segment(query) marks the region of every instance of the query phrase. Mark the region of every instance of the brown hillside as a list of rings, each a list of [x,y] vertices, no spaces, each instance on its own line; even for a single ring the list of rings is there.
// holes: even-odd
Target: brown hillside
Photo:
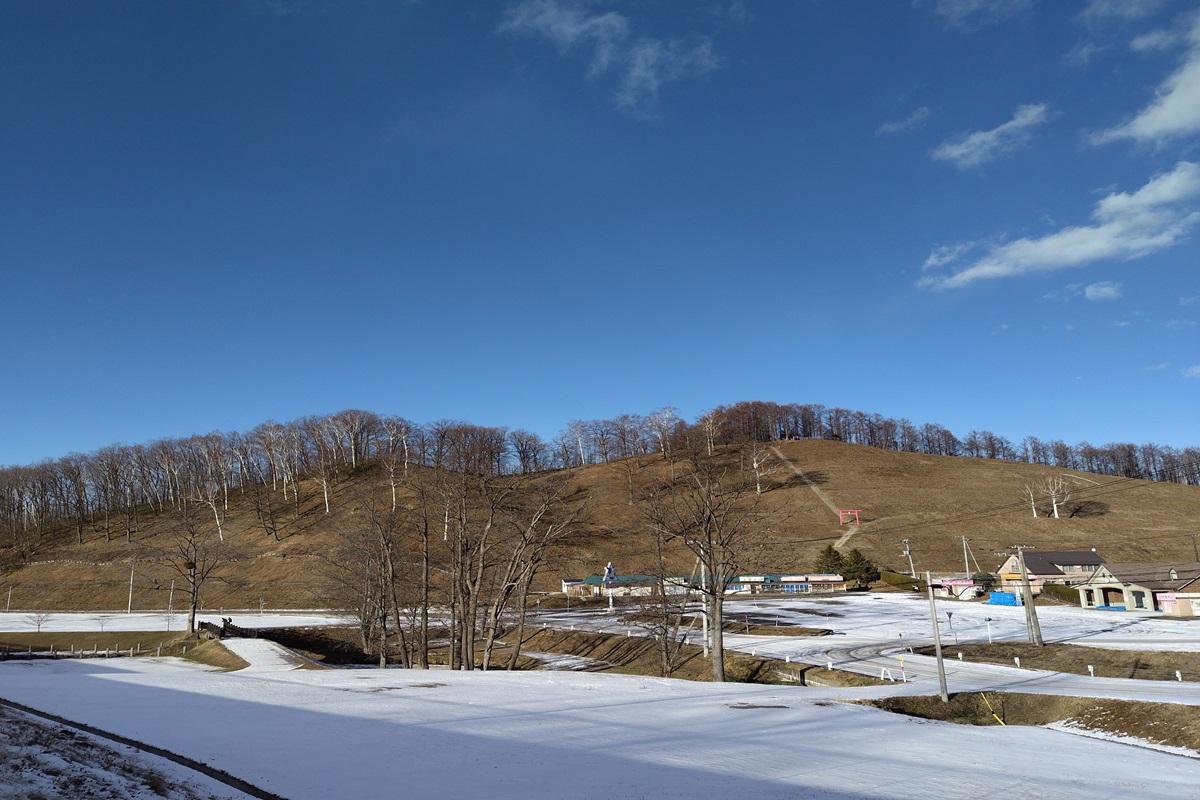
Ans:
[[[1191,533],[1200,531],[1200,488],[1091,475],[1020,463],[902,453],[824,440],[780,442],[778,449],[787,458],[765,479],[760,518],[744,560],[746,570],[808,570],[820,549],[848,532],[828,506],[863,509],[863,525],[841,548],[857,547],[882,566],[908,569],[900,554],[900,539],[910,538],[918,569],[962,570],[961,534],[967,536],[982,568],[993,570],[1002,559],[996,553],[1018,542],[1043,548],[1097,547],[1109,559],[1132,561],[1193,559]],[[304,485],[299,513],[289,504],[281,516],[279,543],[262,534],[249,495],[234,494],[224,525],[226,538],[239,549],[239,561],[226,566],[205,590],[206,608],[286,607],[321,608],[330,602],[323,584],[321,560],[340,531],[362,523],[362,506],[374,495],[381,504],[388,495],[386,480],[374,470],[366,469],[342,478],[333,495],[332,513],[324,514],[318,485]],[[149,550],[167,548],[170,520],[146,512],[129,544],[120,525],[114,524],[112,541],[105,541],[102,526],[86,531],[83,545],[75,544],[73,530],[48,538],[30,563],[0,577],[0,603],[12,587],[12,609],[124,609],[132,557],[143,560]],[[591,496],[585,528],[542,573],[540,589],[554,590],[560,577],[597,573],[611,559],[623,574],[650,569],[652,544],[637,509],[629,504],[628,475],[631,469],[638,484],[647,483],[667,467],[661,456],[578,468],[572,478],[574,488]],[[1022,500],[1022,487],[1052,474],[1073,474],[1076,494],[1066,505],[1063,519],[1033,518]],[[171,575],[163,565],[140,560],[135,566],[134,608],[165,608]],[[690,573],[693,560],[683,552],[672,555],[674,569]],[[714,457],[735,464],[745,453],[728,447]]]

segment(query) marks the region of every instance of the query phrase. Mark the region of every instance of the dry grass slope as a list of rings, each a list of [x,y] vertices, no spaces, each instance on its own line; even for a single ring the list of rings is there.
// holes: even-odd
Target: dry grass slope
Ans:
[[[842,548],[857,547],[882,566],[901,567],[900,539],[910,538],[918,569],[962,569],[961,535],[967,536],[982,568],[993,570],[1002,559],[996,553],[1017,543],[1056,549],[1097,546],[1110,560],[1142,561],[1192,558],[1191,532],[1200,531],[1200,488],[1070,472],[1077,491],[1063,519],[1034,518],[1022,503],[1022,487],[1063,470],[1024,464],[892,452],[831,441],[781,442],[779,449],[789,464],[779,464],[764,485],[759,516],[744,559],[745,569],[810,570],[819,549],[847,534],[827,505],[863,509],[863,523]],[[203,598],[205,608],[322,607],[330,601],[321,580],[322,560],[340,531],[363,523],[363,507],[372,500],[386,506],[387,484],[377,470],[363,469],[342,479],[335,488],[332,514],[324,514],[318,485],[305,485],[298,509],[290,504],[281,514],[279,543],[262,533],[249,495],[234,495],[224,526],[226,538],[239,550],[239,560],[224,567]],[[123,609],[126,604],[131,557],[140,561],[135,567],[134,608],[165,608],[171,577],[165,566],[140,559],[169,545],[170,519],[146,513],[128,544],[115,523],[112,540],[106,542],[102,528],[88,531],[83,545],[75,544],[73,530],[47,538],[33,562],[0,577],[0,601],[11,586],[13,609]],[[590,498],[585,529],[543,570],[540,589],[554,590],[559,577],[597,572],[611,559],[622,574],[648,570],[652,563],[651,541],[637,507],[629,503],[629,472],[640,485],[656,479],[668,468],[660,456],[634,462],[618,462],[577,469],[572,477],[574,491]],[[682,551],[673,555],[673,568],[690,573],[693,560]],[[743,455],[729,448],[714,457],[735,466]],[[825,498],[789,467],[799,467]],[[1002,513],[977,514],[1003,507]]]

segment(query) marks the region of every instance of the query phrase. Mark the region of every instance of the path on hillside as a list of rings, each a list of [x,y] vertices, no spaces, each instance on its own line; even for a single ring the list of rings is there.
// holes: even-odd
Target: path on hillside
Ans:
[[[797,466],[789,460],[777,446],[772,445],[771,449],[779,459],[791,469],[814,493],[838,519],[840,524],[839,508],[825,492],[818,486]],[[859,524],[850,524],[846,531],[834,544],[835,549],[841,549],[860,529]]]

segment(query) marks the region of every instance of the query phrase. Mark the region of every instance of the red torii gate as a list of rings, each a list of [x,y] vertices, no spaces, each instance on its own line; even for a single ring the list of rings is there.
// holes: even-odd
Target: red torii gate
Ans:
[[[861,509],[837,509],[836,512],[839,517],[839,526],[845,524],[852,519],[855,524],[861,524]]]

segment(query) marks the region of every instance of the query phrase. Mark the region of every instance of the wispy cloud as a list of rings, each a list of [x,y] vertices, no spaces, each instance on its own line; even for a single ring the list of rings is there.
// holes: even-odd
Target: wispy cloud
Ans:
[[[1188,306],[1200,304],[1200,295],[1196,295],[1192,296],[1187,296],[1179,298],[1179,304],[1182,306]]]
[[[1002,21],[1029,9],[1032,5],[1032,0],[915,0],[915,5],[928,8],[949,27],[965,32],[973,32]]]
[[[1165,0],[1090,0],[1079,14],[1080,19],[1089,24],[1097,24],[1108,20],[1127,21],[1132,21],[1144,18],[1153,14],[1163,7]]]
[[[1160,371],[1166,369],[1170,366],[1170,362],[1159,362],[1159,363],[1151,365],[1146,368],[1149,371]]]
[[[1092,213],[1092,225],[1066,227],[1045,236],[1019,239],[994,246],[981,258],[947,277],[925,277],[919,283],[922,287],[941,289],[961,288],[977,281],[1081,266],[1105,259],[1131,259],[1145,256],[1177,244],[1200,220],[1200,211],[1195,210],[1192,201],[1200,195],[1200,165],[1182,160],[1169,172],[1157,175],[1133,193],[1114,192],[1099,200]]]
[[[1200,326],[1200,323],[1190,319],[1181,319],[1177,318],[1168,320],[1163,323],[1163,327],[1169,330],[1185,330]]]
[[[1200,365],[1195,365],[1182,370],[1182,376],[1185,378],[1200,378]]]
[[[1153,52],[1167,50],[1173,48],[1186,40],[1183,31],[1159,28],[1140,34],[1130,41],[1129,48],[1135,52]]]
[[[705,74],[717,68],[719,62],[707,37],[697,36],[678,38],[635,37],[630,19],[619,12],[597,10],[593,5],[569,0],[523,0],[505,9],[499,28],[502,33],[542,38],[555,45],[562,54],[583,52],[588,62],[588,77],[595,79],[610,73],[619,73],[619,84],[614,96],[617,106],[629,112],[646,113],[657,104],[662,87],[670,83]]]
[[[1106,301],[1119,299],[1122,295],[1121,284],[1113,281],[1103,281],[1090,284],[1083,288],[1083,296],[1090,301]]]
[[[1091,62],[1108,48],[1090,40],[1078,43],[1063,56],[1063,62],[1068,66],[1083,69],[1089,66]]]
[[[972,132],[943,143],[933,150],[932,155],[934,159],[951,162],[961,169],[975,167],[993,160],[1027,143],[1032,136],[1032,130],[1048,120],[1048,106],[1044,103],[1018,106],[1011,119],[992,129]]]
[[[1189,18],[1186,33],[1182,35],[1188,44],[1187,52],[1178,68],[1160,84],[1152,101],[1127,122],[1092,136],[1093,143],[1102,144],[1126,139],[1142,142],[1158,142],[1200,133],[1200,15]],[[1160,42],[1161,38],[1152,41]]]
[[[923,264],[922,270],[934,269],[957,261],[977,246],[978,242],[959,242],[938,246],[932,251]]]
[[[928,106],[920,106],[905,118],[885,122],[879,125],[875,132],[876,136],[886,136],[910,132],[923,126],[933,113]]]

